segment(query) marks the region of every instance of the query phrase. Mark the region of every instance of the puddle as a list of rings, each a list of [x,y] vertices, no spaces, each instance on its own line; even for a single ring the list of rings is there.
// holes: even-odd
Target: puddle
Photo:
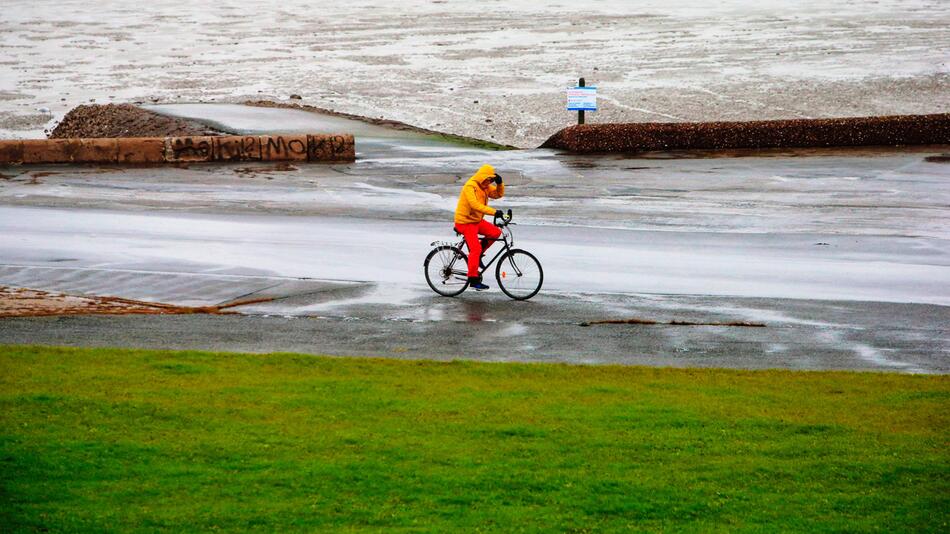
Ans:
[[[709,326],[732,327],[741,327],[762,328],[768,326],[763,323],[738,321],[720,322],[703,322],[676,320],[665,321],[637,318],[630,319],[610,320],[603,320],[591,321],[579,323],[579,326],[586,327],[597,325],[618,325],[622,324],[629,325],[692,326]]]

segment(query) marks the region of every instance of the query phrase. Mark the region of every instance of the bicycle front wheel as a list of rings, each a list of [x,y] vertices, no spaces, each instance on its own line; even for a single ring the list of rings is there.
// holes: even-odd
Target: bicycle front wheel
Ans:
[[[433,249],[427,256],[424,262],[424,272],[427,283],[435,292],[443,296],[453,297],[459,295],[468,287],[467,266],[467,256],[459,249],[453,246],[444,245]]]
[[[496,280],[504,293],[515,300],[525,300],[529,299],[538,293],[543,283],[543,272],[540,262],[529,252],[519,249],[512,249],[501,258],[496,268]]]

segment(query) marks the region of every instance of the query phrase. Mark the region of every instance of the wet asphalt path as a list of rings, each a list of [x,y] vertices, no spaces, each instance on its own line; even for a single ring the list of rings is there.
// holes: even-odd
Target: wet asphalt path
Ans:
[[[237,307],[244,316],[81,317],[0,319],[0,342],[382,356],[387,357],[802,369],[840,369],[950,373],[950,168],[939,156],[946,148],[893,151],[863,150],[806,157],[801,153],[770,152],[767,157],[697,159],[693,155],[573,156],[546,151],[492,152],[442,144],[427,137],[359,126],[358,161],[350,165],[304,165],[282,169],[268,164],[196,165],[189,168],[0,167],[0,284],[81,294],[107,295],[187,305],[219,304],[252,298],[271,301]],[[478,164],[488,161],[504,170],[509,193],[498,205],[515,209],[520,225],[514,228],[517,245],[538,254],[547,272],[544,290],[530,302],[513,302],[496,290],[449,299],[435,296],[422,281],[422,260],[432,241],[453,239],[448,225],[460,184]],[[325,119],[306,114],[206,106],[186,110],[241,133],[275,129],[317,131]],[[645,325],[580,325],[585,322],[618,319],[711,323],[758,322],[766,327]]]

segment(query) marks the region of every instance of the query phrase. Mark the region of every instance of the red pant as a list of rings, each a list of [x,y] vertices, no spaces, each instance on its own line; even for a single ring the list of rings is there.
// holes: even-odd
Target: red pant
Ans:
[[[501,229],[485,220],[483,220],[478,223],[464,224],[456,224],[455,229],[463,235],[469,250],[468,259],[468,277],[479,277],[479,265],[481,256],[485,250],[491,246],[501,235]],[[478,239],[479,234],[486,236],[486,239],[482,240]]]

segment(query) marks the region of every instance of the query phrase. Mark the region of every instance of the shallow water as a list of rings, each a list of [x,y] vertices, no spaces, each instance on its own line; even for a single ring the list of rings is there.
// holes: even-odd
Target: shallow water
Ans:
[[[587,115],[588,122],[701,121],[850,116],[945,112],[950,106],[946,57],[950,56],[950,8],[944,0],[863,0],[774,2],[757,0],[564,2],[557,0],[526,0],[515,2],[457,2],[356,0],[315,5],[311,0],[219,0],[213,3],[151,3],[146,11],[124,0],[4,0],[0,28],[0,137],[36,137],[74,106],[90,102],[236,102],[261,98],[303,103],[359,115],[397,120],[429,129],[525,147],[538,146],[551,134],[576,120],[565,108],[564,90],[582,77],[599,88],[599,111]]]

